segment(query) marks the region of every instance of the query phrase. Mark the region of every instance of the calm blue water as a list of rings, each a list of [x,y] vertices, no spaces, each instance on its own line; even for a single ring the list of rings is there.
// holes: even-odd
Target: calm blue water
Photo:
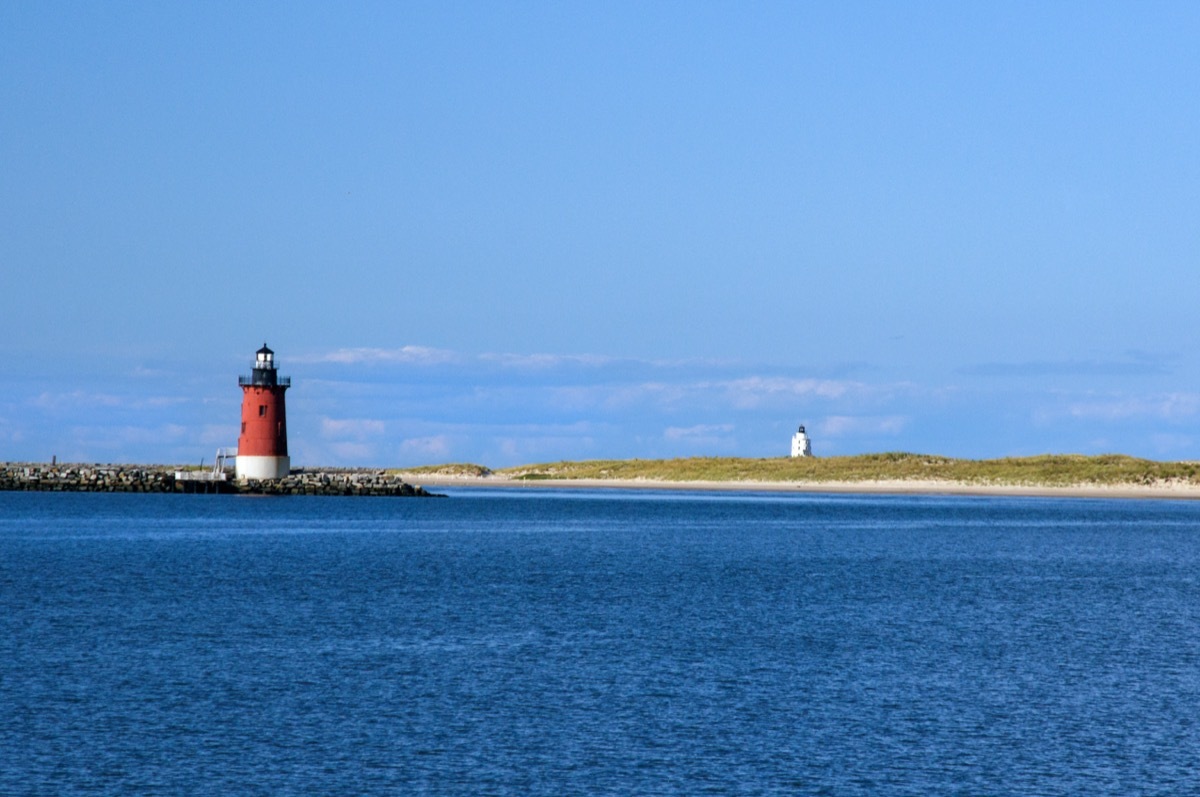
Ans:
[[[0,494],[0,794],[495,794],[1166,795],[1200,791],[1200,503],[975,498],[456,491],[446,500],[51,494]]]

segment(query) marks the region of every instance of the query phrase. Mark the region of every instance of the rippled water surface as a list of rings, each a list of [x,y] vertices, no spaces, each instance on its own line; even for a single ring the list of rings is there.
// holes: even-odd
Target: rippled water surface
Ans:
[[[463,490],[441,500],[0,493],[0,794],[672,794],[986,795],[1175,794],[1200,792],[1200,502]]]

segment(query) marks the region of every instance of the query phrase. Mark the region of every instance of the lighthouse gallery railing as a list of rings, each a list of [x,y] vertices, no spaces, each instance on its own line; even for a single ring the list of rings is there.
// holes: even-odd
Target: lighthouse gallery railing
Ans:
[[[253,376],[239,376],[238,381],[239,386],[246,386],[261,385],[268,386],[272,385],[287,386],[291,385],[291,377],[278,377],[273,382],[260,379],[256,380]]]

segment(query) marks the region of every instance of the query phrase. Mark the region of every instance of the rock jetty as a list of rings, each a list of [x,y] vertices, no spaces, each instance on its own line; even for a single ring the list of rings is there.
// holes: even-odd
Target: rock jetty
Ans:
[[[0,467],[0,490],[75,492],[173,492],[175,488],[174,472],[165,468],[104,465],[68,465],[6,464]]]
[[[150,493],[205,492],[231,494],[403,497],[433,497],[422,487],[406,483],[399,477],[383,471],[345,470],[300,470],[284,478],[275,480],[245,480],[193,481],[177,478],[178,469],[162,466],[8,464],[0,465],[0,491],[110,492]]]
[[[240,482],[232,482],[238,492],[249,494],[278,495],[370,496],[429,497],[433,495],[421,487],[406,483],[400,477],[381,471],[306,471],[297,472],[278,480],[248,480]]]

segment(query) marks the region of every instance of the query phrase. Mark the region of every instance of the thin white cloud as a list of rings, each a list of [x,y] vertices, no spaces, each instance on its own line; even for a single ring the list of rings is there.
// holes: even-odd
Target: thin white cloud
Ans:
[[[620,409],[643,403],[650,403],[660,406],[670,406],[685,400],[691,391],[688,385],[659,382],[648,382],[646,383],[610,387],[603,403],[607,409]]]
[[[670,443],[694,449],[699,447],[711,449],[716,448],[726,450],[735,444],[732,434],[734,430],[733,424],[699,424],[687,427],[680,427],[672,426],[665,429],[663,433],[664,440]]]
[[[12,443],[20,442],[23,438],[22,430],[14,425],[6,418],[0,417],[0,441]]]
[[[313,363],[330,363],[346,365],[373,364],[392,364],[435,365],[459,362],[462,358],[457,353],[447,350],[410,345],[392,349],[364,347],[354,348],[342,348],[323,354],[295,357],[296,362]]]
[[[741,408],[753,408],[774,399],[814,398],[829,400],[841,398],[851,390],[861,388],[858,383],[807,378],[802,379],[753,376],[714,384],[727,393],[734,406]]]
[[[131,375],[137,378],[152,379],[174,379],[178,378],[178,373],[164,369],[151,368],[139,365],[132,369]]]
[[[1067,406],[1066,413],[1071,417],[1076,419],[1109,422],[1127,421],[1133,419],[1153,419],[1167,421],[1174,421],[1194,417],[1200,413],[1200,395],[1187,393],[1171,393],[1157,396],[1136,397],[1074,402]]]
[[[174,396],[152,396],[135,402],[130,405],[136,408],[164,408],[176,406],[187,403],[192,400],[186,397]]]
[[[305,363],[329,363],[346,365],[373,364],[385,365],[404,364],[426,365],[457,364],[461,365],[480,364],[518,371],[550,371],[562,368],[588,368],[595,369],[620,366],[658,370],[675,370],[693,368],[710,370],[715,368],[728,369],[737,367],[737,362],[704,358],[674,360],[625,358],[602,354],[570,354],[491,352],[468,354],[456,351],[415,345],[407,345],[398,348],[364,347],[346,347],[327,352],[293,357],[294,361]]]
[[[62,393],[43,392],[29,401],[32,405],[41,409],[56,410],[67,408],[86,407],[118,407],[126,403],[119,397],[111,394],[97,393],[76,390]]]
[[[831,438],[842,437],[884,435],[899,435],[908,424],[908,418],[899,415],[879,416],[858,416],[835,415],[824,417],[815,427],[819,436]]]
[[[78,445],[102,449],[107,451],[118,450],[131,446],[171,443],[188,440],[194,432],[190,427],[178,424],[169,423],[146,427],[126,425],[109,427],[99,426],[77,427],[71,430],[71,436]]]
[[[615,358],[602,355],[569,355],[535,354],[526,355],[506,353],[487,353],[479,356],[479,361],[496,364],[502,367],[526,370],[547,370],[567,366],[602,367],[619,361]]]
[[[238,431],[236,423],[228,424],[210,424],[202,426],[197,436],[197,440],[202,444],[212,447],[235,447],[238,439]]]
[[[374,446],[368,443],[358,442],[343,442],[330,443],[328,448],[334,459],[334,464],[353,465],[376,462],[376,451]]]
[[[799,423],[804,423],[826,452],[901,447],[925,450],[917,431],[961,425],[972,404],[1010,424],[1039,422],[1055,430],[1052,448],[1087,449],[1080,437],[1113,437],[1112,449],[1185,451],[1192,443],[1160,437],[1151,442],[1151,432],[1185,434],[1184,423],[1200,417],[1200,393],[1133,394],[1085,392],[995,391],[811,375],[799,370],[721,363],[706,368],[695,362],[658,362],[593,355],[468,354],[409,345],[398,349],[351,348],[316,355],[309,361],[328,363],[300,382],[289,396],[290,445],[298,465],[408,465],[470,460],[490,466],[600,456],[669,456],[699,454],[773,455]],[[238,392],[225,382],[187,394],[144,393],[141,373],[124,381],[69,385],[24,384],[0,406],[0,440],[16,458],[73,452],[96,461],[117,457],[131,461],[196,461],[220,447],[236,445]],[[972,440],[953,437],[961,452],[990,454],[995,443],[982,431]],[[363,363],[381,363],[367,380],[352,366]],[[143,434],[120,429],[142,423],[148,428]],[[453,363],[427,370],[418,363]]]
[[[678,441],[702,439],[713,439],[727,435],[733,431],[734,426],[730,424],[713,425],[709,424],[701,424],[688,427],[668,427],[663,434],[664,438],[670,441]]]
[[[558,355],[554,354],[536,354],[486,353],[472,356],[449,350],[422,346],[408,345],[398,348],[355,347],[343,348],[320,354],[295,357],[296,362],[315,363],[331,363],[345,365],[430,365],[480,363],[497,366],[507,369],[544,371],[569,366],[601,367],[619,361],[615,358],[603,355],[579,354]]]
[[[1155,451],[1160,455],[1177,455],[1181,452],[1186,452],[1194,450],[1196,445],[1196,439],[1194,435],[1178,434],[1159,433],[1150,435],[1150,441]]]
[[[450,457],[452,449],[450,438],[445,435],[434,435],[430,436],[405,439],[400,444],[399,451],[406,464],[437,464],[447,461]],[[422,462],[418,463],[409,462],[413,458],[420,458]]]
[[[386,424],[383,420],[371,419],[338,419],[323,417],[320,421],[320,430],[323,437],[329,439],[352,439],[356,440],[377,439],[386,433]]]
[[[40,409],[57,411],[67,409],[86,408],[90,409],[103,408],[121,408],[134,410],[145,409],[161,409],[188,403],[190,398],[179,396],[123,396],[106,393],[75,390],[59,393],[44,391],[31,399],[29,404]]]
[[[1116,360],[1080,360],[1004,362],[981,363],[959,369],[959,373],[969,376],[994,377],[1053,377],[1076,376],[1092,377],[1113,376],[1146,376],[1170,373],[1169,360],[1144,353],[1131,353],[1128,358]]]
[[[885,388],[873,388],[857,382],[813,379],[794,379],[752,376],[733,380],[672,382],[660,380],[632,383],[562,386],[550,388],[548,393],[556,407],[579,409],[602,407],[607,410],[619,410],[641,405],[648,405],[663,408],[678,406],[687,402],[700,402],[712,407],[728,407],[740,410],[752,410],[775,404],[798,401],[814,401],[828,402],[855,397],[885,398],[893,391]]]
[[[564,459],[585,459],[589,456],[588,452],[594,449],[596,441],[592,436],[556,435],[530,435],[518,437],[503,437],[495,438],[493,443],[502,457],[509,461],[529,464],[533,462]]]

